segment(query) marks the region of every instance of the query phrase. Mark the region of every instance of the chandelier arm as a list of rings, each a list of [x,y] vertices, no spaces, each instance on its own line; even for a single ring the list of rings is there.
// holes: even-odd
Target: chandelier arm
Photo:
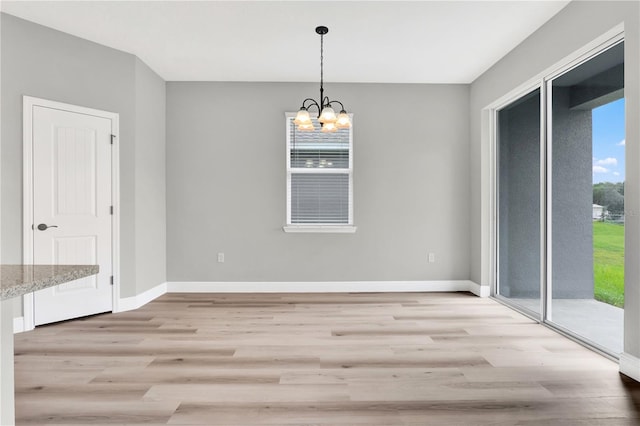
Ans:
[[[312,98],[306,98],[302,103],[302,107],[308,110],[311,107],[315,106],[318,110],[319,113],[321,109],[317,101]],[[306,105],[304,104],[308,101],[310,101],[310,103]]]
[[[335,100],[330,100],[326,99],[328,100],[327,105],[329,106],[333,103],[341,104],[340,105],[341,107],[341,111],[346,111],[342,102]]]

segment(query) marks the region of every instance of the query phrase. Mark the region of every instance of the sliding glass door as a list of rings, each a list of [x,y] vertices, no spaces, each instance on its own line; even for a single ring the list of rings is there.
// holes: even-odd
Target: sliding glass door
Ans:
[[[550,175],[549,202],[551,209],[550,234],[551,250],[551,299],[546,320],[606,350],[617,354],[622,352],[623,330],[624,266],[624,43],[619,43],[547,83],[547,109],[549,116]]]
[[[579,64],[542,80],[540,86],[495,111],[496,148],[497,240],[496,296],[516,308],[615,357],[622,351],[623,333],[624,273],[624,43],[619,41],[596,53]]]

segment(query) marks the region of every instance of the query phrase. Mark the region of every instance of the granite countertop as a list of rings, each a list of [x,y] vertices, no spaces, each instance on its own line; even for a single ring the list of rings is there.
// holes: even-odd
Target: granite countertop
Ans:
[[[35,291],[78,279],[97,274],[99,271],[99,265],[0,265],[0,300],[4,300],[20,296]]]

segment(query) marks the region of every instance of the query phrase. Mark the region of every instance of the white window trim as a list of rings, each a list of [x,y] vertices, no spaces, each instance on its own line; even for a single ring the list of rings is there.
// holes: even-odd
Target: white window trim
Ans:
[[[324,224],[302,225],[291,223],[291,206],[290,202],[291,186],[290,140],[290,123],[295,117],[297,113],[293,112],[285,112],[286,150],[285,149],[286,159],[286,224],[282,230],[287,233],[355,233],[358,227],[354,226],[353,177],[353,129],[349,133],[349,165],[348,169],[349,181],[349,201],[348,224]],[[315,169],[311,170],[303,169],[298,169],[295,173],[335,173],[330,170],[322,169]],[[353,124],[353,114],[349,113],[349,117]]]
[[[284,232],[289,233],[355,233],[357,229],[357,226],[347,225],[287,225],[283,227]]]

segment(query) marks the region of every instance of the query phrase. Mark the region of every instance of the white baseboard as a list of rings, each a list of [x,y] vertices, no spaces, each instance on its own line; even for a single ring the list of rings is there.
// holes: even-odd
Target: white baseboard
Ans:
[[[118,306],[113,311],[114,313],[119,312],[123,312],[137,309],[145,305],[155,299],[167,293],[167,283],[163,283],[138,295],[132,297],[122,298],[118,301]],[[15,317],[13,323],[14,334],[26,331],[25,326],[24,317]]]
[[[24,332],[25,330],[24,317],[14,317],[13,320],[13,330],[14,334]]]
[[[155,299],[167,293],[167,283],[165,282],[154,287],[142,293],[135,296],[125,298],[121,298],[118,303],[117,311],[115,309],[114,312],[122,312],[133,310],[141,307]]]
[[[480,297],[485,298],[490,296],[490,287],[488,286],[484,286],[474,283],[476,282],[469,281],[469,291],[476,295]]]
[[[461,292],[468,291],[480,297],[487,297],[489,293],[489,287],[480,285],[468,280],[450,280],[446,281],[355,281],[333,282],[168,282],[160,284],[138,295],[119,299],[117,308],[114,312],[123,312],[137,309],[166,293],[302,293],[385,292]],[[26,331],[24,317],[15,317],[13,323],[14,334]]]
[[[167,292],[172,293],[182,292],[191,293],[205,292],[218,293],[319,293],[328,292],[332,293],[339,292],[450,292],[469,291],[479,295],[482,287],[468,280],[453,280],[449,281],[356,281],[334,282],[171,282],[167,283]]]
[[[623,374],[635,380],[640,382],[640,359],[634,356],[624,352],[620,355],[619,362],[619,371]]]

